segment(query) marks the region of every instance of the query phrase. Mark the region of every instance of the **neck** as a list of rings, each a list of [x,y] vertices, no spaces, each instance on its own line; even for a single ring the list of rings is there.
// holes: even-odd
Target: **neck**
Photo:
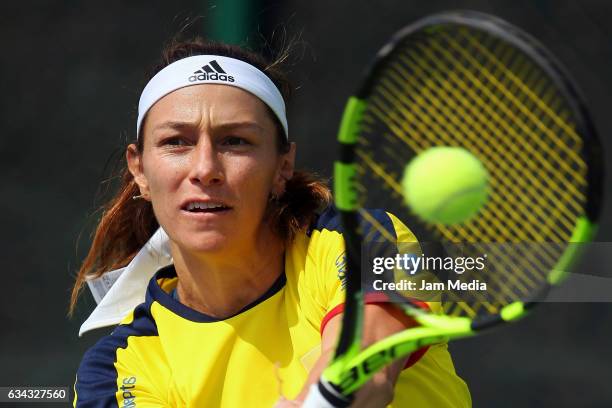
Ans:
[[[248,305],[260,298],[272,285],[284,270],[284,245],[278,237],[271,236],[270,239],[258,240],[250,250],[241,251],[240,255],[214,254],[194,254],[183,250],[171,243],[175,269],[178,277],[177,291],[182,303],[193,309],[219,319],[223,319],[234,315]]]

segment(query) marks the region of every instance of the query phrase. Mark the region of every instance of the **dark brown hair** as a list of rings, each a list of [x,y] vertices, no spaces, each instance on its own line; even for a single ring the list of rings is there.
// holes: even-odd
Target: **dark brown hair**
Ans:
[[[77,274],[70,298],[69,315],[73,313],[79,294],[87,279],[101,276],[106,272],[127,265],[149,239],[158,227],[150,202],[131,198],[140,194],[139,189],[124,162],[121,171],[121,184],[116,194],[101,208],[102,214],[95,231],[90,249]],[[266,214],[267,220],[282,239],[289,243],[299,231],[307,227],[315,220],[317,211],[329,205],[332,197],[327,185],[310,172],[296,171],[291,179],[287,181],[284,194],[280,197],[270,200]],[[280,63],[287,57],[287,51],[270,64],[262,55],[237,46],[196,38],[191,40],[172,40],[163,51],[161,61],[149,76],[149,79],[166,66],[178,60],[191,56],[205,54],[225,56],[244,61],[256,67],[266,74],[278,88],[287,104],[291,91],[290,83],[280,67]],[[278,153],[282,154],[289,151],[290,145],[285,136],[282,126],[274,114],[269,110],[276,124]],[[144,137],[139,137],[136,142],[138,150],[142,153]]]

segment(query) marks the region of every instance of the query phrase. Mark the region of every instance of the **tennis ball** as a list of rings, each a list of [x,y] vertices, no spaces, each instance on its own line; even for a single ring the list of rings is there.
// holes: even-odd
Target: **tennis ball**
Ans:
[[[482,163],[466,149],[458,147],[433,147],[421,153],[406,166],[402,180],[402,184],[405,200],[415,213],[425,221],[452,225],[466,221],[480,210],[486,201],[487,197],[487,190],[488,174]]]

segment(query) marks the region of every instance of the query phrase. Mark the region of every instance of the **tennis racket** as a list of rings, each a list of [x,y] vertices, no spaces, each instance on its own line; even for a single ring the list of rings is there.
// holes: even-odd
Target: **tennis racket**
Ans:
[[[458,11],[429,16],[401,30],[381,49],[357,92],[348,99],[338,135],[340,154],[334,169],[335,203],[341,214],[347,255],[346,298],[342,327],[334,357],[317,384],[312,386],[303,407],[348,407],[355,392],[382,367],[426,345],[479,334],[487,329],[520,319],[556,285],[560,285],[581,253],[579,243],[593,240],[602,196],[602,154],[596,131],[577,87],[555,57],[532,37],[507,22],[482,13]],[[465,296],[448,290],[435,299],[438,308],[422,309],[405,290],[384,293],[420,325],[398,333],[364,349],[360,349],[365,278],[371,271],[362,265],[364,253],[375,241],[396,245],[394,234],[366,209],[381,208],[395,215],[422,240],[441,242],[443,249],[450,243],[488,244],[488,267],[480,275],[462,274],[459,279],[480,278],[488,284],[486,295]],[[449,226],[422,222],[406,205],[400,182],[406,164],[419,153],[433,146],[463,147],[479,159],[489,173],[488,201],[476,216],[463,223]],[[382,278],[397,282],[397,271]],[[512,254],[496,244],[512,245]]]

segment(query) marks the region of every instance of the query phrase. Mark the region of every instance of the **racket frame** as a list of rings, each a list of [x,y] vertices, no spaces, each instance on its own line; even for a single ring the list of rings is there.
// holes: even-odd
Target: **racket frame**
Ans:
[[[594,238],[603,194],[603,161],[600,142],[582,96],[565,69],[549,51],[530,35],[502,20],[486,14],[470,11],[451,11],[427,17],[401,30],[380,50],[371,66],[367,70],[362,85],[354,96],[350,97],[344,111],[338,136],[340,155],[334,166],[334,197],[344,228],[347,256],[346,297],[341,331],[333,360],[324,372],[316,388],[334,401],[333,407],[349,406],[355,391],[365,384],[378,369],[425,346],[462,337],[468,337],[502,323],[520,319],[536,304],[546,296],[551,287],[562,282],[580,255],[580,246],[569,246],[548,276],[548,284],[530,300],[514,302],[503,307],[498,314],[477,321],[466,317],[453,317],[428,313],[415,307],[403,306],[405,313],[415,319],[421,326],[397,333],[360,351],[360,344],[363,327],[364,298],[361,287],[361,238],[350,231],[357,231],[359,225],[357,196],[353,187],[356,174],[355,149],[360,129],[359,124],[366,107],[370,89],[378,70],[383,66],[398,44],[411,35],[422,30],[435,29],[436,25],[459,24],[483,30],[509,43],[533,59],[555,83],[574,113],[578,132],[584,139],[583,150],[589,164],[587,168],[587,199],[584,216],[578,219],[569,242],[588,242]]]

